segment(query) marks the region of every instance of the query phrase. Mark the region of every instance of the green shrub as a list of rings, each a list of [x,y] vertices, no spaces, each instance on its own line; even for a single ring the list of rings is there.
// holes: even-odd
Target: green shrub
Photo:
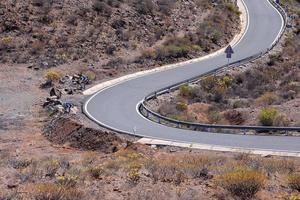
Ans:
[[[291,174],[288,178],[288,183],[290,187],[291,188],[300,192],[300,172],[295,173]]]
[[[210,123],[215,124],[219,122],[221,120],[220,113],[216,111],[211,111],[213,112],[209,112],[208,117],[208,118],[210,122]]]
[[[272,126],[275,118],[278,114],[278,111],[274,108],[263,108],[260,112],[258,116],[259,121],[262,125],[267,126]]]
[[[182,111],[183,111],[187,110],[188,106],[186,103],[182,102],[178,102],[176,105],[177,110]]]
[[[274,64],[279,61],[280,61],[281,57],[279,54],[275,54],[277,55],[270,55],[269,57],[269,61],[266,63],[270,66],[276,65]]]
[[[257,171],[245,168],[236,168],[234,171],[217,176],[216,179],[217,184],[230,192],[232,195],[237,196],[243,199],[245,199],[252,198],[262,187],[264,185],[265,177],[264,175]]]
[[[237,7],[232,3],[227,3],[226,6],[227,9],[231,12],[237,15],[240,15],[241,13],[238,8],[239,7]]]
[[[192,49],[189,46],[185,45],[177,45],[169,44],[171,45],[161,46],[161,47],[157,49],[157,57],[155,57],[159,60],[162,60],[170,58],[177,58],[186,57],[190,51]]]
[[[185,121],[186,119],[184,116],[180,115],[168,115],[169,118],[180,121]]]
[[[192,91],[192,87],[191,87],[187,85],[184,85],[179,88],[180,96],[187,97],[189,97],[191,95]]]

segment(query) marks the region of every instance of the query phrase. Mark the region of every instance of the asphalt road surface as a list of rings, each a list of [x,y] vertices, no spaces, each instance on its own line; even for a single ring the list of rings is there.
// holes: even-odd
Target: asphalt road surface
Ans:
[[[164,71],[150,74],[120,83],[116,85],[100,91],[87,99],[84,106],[84,111],[86,115],[100,125],[120,132],[137,135],[143,137],[156,138],[165,140],[204,144],[247,149],[264,150],[270,150],[296,152],[300,152],[300,137],[276,136],[257,136],[199,132],[174,128],[158,124],[142,117],[138,112],[136,108],[138,103],[147,95],[154,91],[181,81],[212,70],[228,63],[225,54],[220,54],[211,58]],[[231,62],[237,61],[265,50],[271,46],[278,37],[283,27],[283,21],[282,17],[276,9],[270,4],[268,0],[244,0],[246,6],[249,14],[248,27],[245,34],[238,44],[234,48],[234,53]]]

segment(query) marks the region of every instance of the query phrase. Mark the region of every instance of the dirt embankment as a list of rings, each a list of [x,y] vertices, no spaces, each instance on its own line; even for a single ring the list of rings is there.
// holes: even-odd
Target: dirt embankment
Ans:
[[[120,147],[122,143],[127,144],[119,138],[116,134],[112,132],[94,129],[85,127],[83,124],[79,124],[77,120],[73,119],[70,119],[70,117],[57,117],[45,126],[43,134],[52,142],[56,144],[62,145],[66,145],[71,147],[86,150],[95,150],[107,153],[111,153],[117,151],[119,147]]]

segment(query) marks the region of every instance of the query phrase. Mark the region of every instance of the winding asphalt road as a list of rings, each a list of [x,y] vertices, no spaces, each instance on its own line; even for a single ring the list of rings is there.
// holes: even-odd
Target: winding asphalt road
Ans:
[[[148,120],[142,116],[137,110],[137,104],[147,95],[154,91],[181,81],[207,72],[224,65],[227,61],[223,53],[208,59],[160,72],[150,74],[123,82],[107,88],[103,89],[87,99],[84,106],[84,111],[86,115],[100,125],[113,130],[129,134],[133,134],[144,137],[161,139],[171,141],[175,141],[204,144],[215,146],[240,148],[250,150],[272,150],[286,152],[300,152],[300,137],[274,136],[255,136],[199,132],[188,130],[178,129],[158,124]],[[249,15],[248,20],[248,26],[245,35],[234,48],[235,53],[231,61],[237,61],[265,50],[271,46],[278,37],[283,27],[283,21],[282,17],[276,9],[272,6],[268,0],[244,0]]]

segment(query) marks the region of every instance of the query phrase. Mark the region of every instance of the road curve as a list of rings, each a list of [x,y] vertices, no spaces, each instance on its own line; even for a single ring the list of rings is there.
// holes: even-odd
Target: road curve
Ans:
[[[188,130],[178,129],[161,125],[153,122],[141,116],[137,110],[137,106],[145,96],[159,89],[181,81],[210,71],[224,65],[227,61],[224,54],[221,54],[211,58],[197,62],[155,73],[150,74],[123,82],[107,88],[103,89],[87,99],[83,108],[85,114],[91,119],[100,125],[113,130],[124,133],[137,135],[142,137],[155,138],[164,140],[203,144],[215,146],[239,148],[247,150],[260,150],[271,151],[294,152],[300,152],[300,137],[276,136],[257,136],[199,132]],[[244,36],[234,48],[235,54],[233,55],[232,62],[242,59],[268,49],[278,37],[283,27],[283,21],[282,17],[276,9],[272,6],[268,0],[244,0],[249,16],[248,23],[248,27]]]

